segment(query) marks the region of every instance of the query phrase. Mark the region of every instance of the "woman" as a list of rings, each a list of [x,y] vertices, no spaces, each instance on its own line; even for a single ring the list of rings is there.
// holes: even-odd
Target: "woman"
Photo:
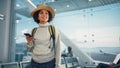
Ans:
[[[73,57],[73,54],[72,49],[69,45],[68,48],[67,58],[68,57]]]
[[[36,29],[37,30],[33,30],[32,33],[33,34],[32,37],[26,36],[26,39],[28,43],[27,48],[29,50],[31,50],[32,54],[31,67],[34,68],[60,68],[60,42],[58,32],[56,28],[54,28],[55,30],[55,42],[53,42],[54,40],[49,37],[51,37],[49,29],[50,24],[49,22],[54,18],[55,14],[54,10],[49,6],[44,4],[40,5],[35,9],[31,12],[31,16],[32,15],[35,22],[37,22],[38,26],[39,25]],[[54,46],[55,43],[55,48]]]

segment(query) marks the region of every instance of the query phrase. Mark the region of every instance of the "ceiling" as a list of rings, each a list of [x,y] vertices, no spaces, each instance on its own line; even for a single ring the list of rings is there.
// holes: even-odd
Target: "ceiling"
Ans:
[[[45,4],[49,5],[54,8],[56,13],[60,13],[70,11],[79,10],[89,8],[95,7],[102,6],[115,3],[120,3],[120,0],[58,0],[54,2],[49,2]],[[17,4],[21,5],[21,6],[16,8],[16,12],[27,17],[32,17],[30,15],[30,11],[29,11],[25,9],[29,9],[28,8],[25,3],[24,4],[21,0],[17,0]],[[43,0],[31,0],[33,3],[34,4],[37,6],[40,2],[41,5],[43,3],[41,1]]]
[[[95,7],[102,6],[109,4],[116,3],[120,2],[120,0],[62,0],[58,1],[49,3],[45,3],[51,6],[55,9],[56,9],[56,13],[67,12],[67,11],[80,10],[82,9]]]

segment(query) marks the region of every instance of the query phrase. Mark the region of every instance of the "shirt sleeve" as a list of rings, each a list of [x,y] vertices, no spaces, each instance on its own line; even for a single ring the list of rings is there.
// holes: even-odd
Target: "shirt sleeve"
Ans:
[[[32,41],[30,42],[28,42],[27,45],[27,51],[32,52],[32,51],[34,47],[34,43],[36,42]],[[36,27],[32,29],[31,35],[34,36],[35,31],[36,33],[37,27]]]
[[[33,48],[34,45],[32,41],[28,43],[27,44],[27,51],[32,52],[32,50],[34,47]]]
[[[61,48],[60,44],[60,40],[58,32],[56,32],[56,44],[55,51],[56,55],[55,53],[56,64],[55,62],[56,66],[55,68],[60,68],[61,64],[61,57],[60,48]]]
[[[60,47],[60,41],[58,37],[57,43],[55,44],[57,44],[56,47],[56,57],[55,55],[56,61],[56,67],[54,68],[60,68],[61,63],[59,62],[61,62],[61,58]]]
[[[118,62],[120,58],[120,54],[118,54],[115,58],[113,62],[114,64],[118,64],[116,63]]]

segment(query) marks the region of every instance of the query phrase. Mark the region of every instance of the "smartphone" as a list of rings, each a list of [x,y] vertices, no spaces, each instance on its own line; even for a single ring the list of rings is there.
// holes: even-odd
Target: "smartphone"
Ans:
[[[26,36],[32,37],[32,35],[28,33],[24,33],[25,37]]]

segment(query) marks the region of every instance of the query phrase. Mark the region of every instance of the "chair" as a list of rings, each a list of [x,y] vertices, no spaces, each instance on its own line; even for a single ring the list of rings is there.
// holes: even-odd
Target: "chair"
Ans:
[[[0,63],[0,68],[1,68],[1,64]]]
[[[65,60],[67,68],[72,68],[73,66],[72,60],[71,57],[65,57]]]
[[[83,68],[96,68],[96,66],[86,66]]]
[[[20,62],[20,67],[23,68],[31,68],[30,63],[30,61],[22,61],[24,62]]]
[[[79,68],[80,67],[77,57],[65,57],[66,64],[67,68]]]
[[[3,63],[1,64],[1,68],[19,68],[19,63],[17,62],[12,62],[10,63]]]
[[[66,63],[64,58],[61,58],[61,68],[66,68]]]
[[[76,67],[74,68],[79,67],[80,67],[77,57],[72,57],[71,60],[72,58],[73,67]]]

